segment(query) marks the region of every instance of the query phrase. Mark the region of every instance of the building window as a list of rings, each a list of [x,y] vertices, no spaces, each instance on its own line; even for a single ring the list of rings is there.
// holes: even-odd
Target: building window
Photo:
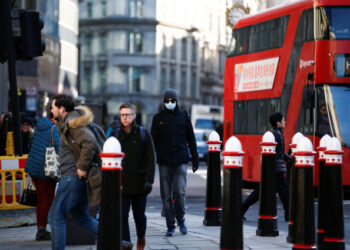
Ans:
[[[175,68],[171,68],[170,73],[169,87],[173,89],[175,89],[176,79],[176,72]]]
[[[182,43],[181,48],[182,51],[181,56],[182,61],[186,61],[187,55],[187,40],[186,38],[182,38],[181,43]]]
[[[106,69],[105,65],[103,68],[102,66],[99,70],[100,80],[99,78],[100,88],[101,93],[105,92],[106,91],[107,83]]]
[[[192,97],[196,98],[194,97],[198,96],[196,94],[196,81],[197,83],[196,78],[197,77],[196,70],[194,69],[192,69],[191,76],[191,93]]]
[[[90,55],[91,53],[92,55],[92,35],[87,35],[86,40],[86,53]]]
[[[128,72],[128,89],[129,93],[138,92],[141,90],[141,82],[142,70],[139,68],[133,67],[129,67]]]
[[[88,94],[92,92],[92,72],[91,67],[85,67],[84,70],[85,85],[86,93]]]
[[[88,3],[87,4],[87,16],[88,18],[92,18],[92,3],[90,2]]]
[[[107,16],[107,12],[106,1],[102,1],[101,4],[101,14],[103,17]]]
[[[102,53],[106,52],[107,48],[107,35],[106,33],[102,33],[100,36],[100,50]]]
[[[186,68],[182,68],[181,73],[181,95],[185,97],[186,95],[187,97],[187,76],[186,72],[187,74]]]
[[[192,39],[192,51],[191,49],[192,55],[191,53],[192,57],[191,60],[192,62],[196,62],[197,60],[197,43],[194,37]]]
[[[163,93],[161,92],[165,91],[166,87],[166,68],[162,67],[164,68],[161,68],[160,83],[160,92]]]
[[[162,37],[162,43],[161,56],[162,58],[166,58],[166,54],[167,50],[166,45],[166,37],[164,34]]]
[[[170,58],[175,60],[176,58],[176,40],[177,39],[173,38],[172,44],[170,48]]]
[[[141,33],[137,33],[131,32],[133,33],[129,33],[129,47],[128,49],[129,53],[141,53],[143,49],[143,44],[142,35]]]
[[[130,0],[129,11],[130,17],[139,18],[141,18],[143,15],[143,1],[141,0]]]

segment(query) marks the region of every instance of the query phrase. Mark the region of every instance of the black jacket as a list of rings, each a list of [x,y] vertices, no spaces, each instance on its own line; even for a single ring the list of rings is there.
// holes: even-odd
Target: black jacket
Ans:
[[[140,127],[137,125],[133,125],[129,134],[127,133],[121,128],[118,135],[118,139],[121,145],[122,151],[125,155],[122,161],[122,184],[123,186],[122,193],[126,195],[133,195],[144,194],[146,186],[146,181],[150,183],[154,183],[155,165],[155,154],[153,142],[149,132],[145,129],[145,142],[143,143],[141,138]]]
[[[159,165],[174,166],[178,166],[187,163],[190,159],[189,150],[191,154],[193,164],[198,166],[198,155],[196,142],[190,118],[186,111],[178,108],[178,105],[173,112],[165,109],[156,114],[153,118],[151,132],[154,142],[157,155],[157,161]]]
[[[275,127],[272,130],[272,132],[275,138],[276,143],[278,143],[277,147],[276,145],[275,165],[275,169],[276,173],[285,173],[286,171],[285,161],[289,160],[291,157],[287,154],[285,152],[285,147],[283,133],[282,129]]]

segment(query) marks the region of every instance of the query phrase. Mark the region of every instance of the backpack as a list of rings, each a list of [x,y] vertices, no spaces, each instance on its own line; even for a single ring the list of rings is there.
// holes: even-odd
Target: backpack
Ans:
[[[97,124],[93,122],[92,123],[88,125],[88,126],[92,132],[95,137],[96,140],[99,147],[99,151],[102,152],[103,148],[103,146],[107,138],[103,129]]]

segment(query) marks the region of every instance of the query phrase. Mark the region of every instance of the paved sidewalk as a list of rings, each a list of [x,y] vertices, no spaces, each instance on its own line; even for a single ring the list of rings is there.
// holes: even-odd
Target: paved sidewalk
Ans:
[[[220,249],[220,227],[207,227],[203,226],[203,217],[194,215],[186,215],[186,222],[190,232],[186,235],[182,235],[177,229],[174,237],[165,237],[164,234],[166,230],[164,218],[160,216],[160,213],[147,213],[148,221],[148,227],[146,237],[147,245],[146,249],[175,249],[208,250]],[[0,229],[0,250],[23,249],[27,250],[50,249],[50,241],[38,242],[34,240],[36,232],[36,226],[23,226],[25,227],[5,228]],[[281,236],[275,237],[259,237],[255,235],[256,227],[244,225],[244,249],[269,249],[273,250],[284,249],[291,249],[293,245],[286,243],[287,232],[279,230]],[[89,250],[95,250],[97,246],[67,246],[66,249]],[[136,240],[135,226],[131,217],[130,227],[131,227],[132,242],[135,244]]]

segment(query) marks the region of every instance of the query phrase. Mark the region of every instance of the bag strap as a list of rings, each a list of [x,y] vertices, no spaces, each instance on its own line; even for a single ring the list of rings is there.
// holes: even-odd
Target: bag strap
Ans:
[[[51,128],[50,142],[49,146],[52,147],[54,146],[53,135],[54,129],[56,125],[54,124]]]

